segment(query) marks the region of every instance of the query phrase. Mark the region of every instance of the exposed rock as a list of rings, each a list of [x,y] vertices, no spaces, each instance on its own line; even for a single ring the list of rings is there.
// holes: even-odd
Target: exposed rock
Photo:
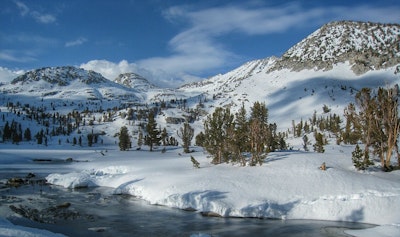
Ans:
[[[200,213],[202,214],[200,215],[207,217],[223,217],[219,214],[211,211],[205,211]]]
[[[400,63],[400,24],[385,24],[364,22],[340,21],[328,23],[288,50],[276,63],[269,71],[282,69],[286,68],[295,71],[300,71],[304,69],[327,70],[331,70],[336,63],[349,62],[355,74],[360,75],[372,70],[382,69],[394,66]]]
[[[168,117],[165,119],[167,123],[172,124],[179,124],[185,122],[185,118],[172,117]]]

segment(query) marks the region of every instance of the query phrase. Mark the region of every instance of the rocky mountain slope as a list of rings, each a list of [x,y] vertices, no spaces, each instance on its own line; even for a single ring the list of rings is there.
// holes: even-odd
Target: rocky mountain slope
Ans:
[[[370,87],[374,88],[390,86],[399,82],[399,74],[395,73],[400,62],[400,24],[385,24],[354,22],[334,22],[325,25],[288,50],[281,58],[273,57],[249,62],[229,72],[215,76],[203,81],[182,86],[180,89],[189,92],[202,92],[206,96],[213,99],[212,106],[229,106],[234,112],[243,104],[249,109],[253,101],[264,101],[270,110],[270,116],[273,121],[280,122],[285,127],[289,127],[292,120],[308,119],[314,111],[321,112],[324,105],[328,106],[332,111],[342,115],[344,107],[349,103],[354,101],[354,94],[363,87]]]
[[[400,46],[399,42],[400,36],[400,24],[384,24],[364,22],[340,21],[338,22],[332,22],[325,25],[288,50],[271,70],[287,68],[297,71],[305,69],[330,70],[338,63],[349,62],[354,73],[360,75],[368,71],[388,68],[400,63]]]
[[[231,71],[199,82],[186,85],[176,89],[157,88],[141,76],[134,73],[122,74],[113,81],[109,81],[97,73],[73,67],[58,67],[37,69],[19,76],[10,83],[0,86],[0,91],[3,95],[2,102],[26,98],[29,102],[42,99],[58,101],[63,104],[67,101],[92,101],[102,105],[103,109],[139,104],[156,104],[160,102],[182,102],[180,108],[191,109],[203,108],[203,115],[212,112],[215,107],[230,107],[234,113],[243,103],[248,110],[255,101],[265,102],[269,110],[271,122],[279,122],[283,129],[291,126],[292,120],[308,119],[314,111],[321,112],[323,106],[328,106],[332,111],[341,115],[345,106],[352,101],[356,92],[363,87],[384,87],[399,83],[399,74],[394,74],[400,62],[400,25],[341,21],[328,23],[291,48],[280,58],[273,57],[251,61]],[[181,114],[172,111],[163,114]]]
[[[138,91],[145,92],[150,90],[151,89],[155,89],[156,87],[150,83],[147,79],[135,73],[130,72],[132,73],[127,73],[121,74],[113,81],[119,84],[123,85],[129,88],[132,88]]]
[[[137,101],[139,99],[135,90],[111,81],[105,78],[100,74],[96,72],[70,66],[62,67],[48,67],[30,71],[12,80],[11,83],[3,85],[0,89],[3,94],[8,97],[15,97],[22,101],[25,100],[32,102],[45,99],[48,100],[82,101],[109,100],[118,100]]]

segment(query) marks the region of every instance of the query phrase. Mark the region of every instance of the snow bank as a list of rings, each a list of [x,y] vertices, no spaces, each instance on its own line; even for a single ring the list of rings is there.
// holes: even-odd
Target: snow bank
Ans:
[[[400,226],[398,225],[387,225],[383,226],[380,226],[372,228],[359,230],[346,230],[345,233],[357,237],[375,237],[379,236],[382,237],[399,236],[400,234]]]
[[[16,237],[14,236],[23,237],[63,237],[66,236],[61,234],[57,234],[44,230],[26,227],[15,225],[5,219],[1,218],[0,219],[0,236],[9,237]]]
[[[351,147],[328,146],[324,154],[297,151],[270,153],[264,165],[255,167],[241,167],[229,164],[211,165],[205,155],[199,152],[191,154],[200,162],[201,169],[192,168],[189,155],[178,156],[178,151],[169,151],[162,155],[157,152],[134,151],[126,152],[113,151],[108,153],[106,157],[76,166],[77,172],[62,174],[52,174],[47,177],[48,182],[69,188],[93,186],[106,186],[115,188],[115,194],[129,194],[146,200],[150,203],[183,209],[189,209],[216,214],[226,217],[254,217],[288,219],[313,219],[358,222],[382,225],[400,224],[400,171],[385,173],[379,171],[357,172],[351,164]],[[326,162],[328,168],[325,172],[318,169],[322,162]]]

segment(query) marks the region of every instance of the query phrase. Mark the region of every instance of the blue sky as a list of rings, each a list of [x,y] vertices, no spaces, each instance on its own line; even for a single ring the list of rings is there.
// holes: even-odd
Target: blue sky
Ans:
[[[214,0],[191,1],[185,0],[35,0],[0,0],[0,77],[7,78],[19,70],[28,70],[42,67],[72,65],[94,70],[113,80],[119,73],[134,71],[146,77],[154,83],[163,86],[176,86],[220,73],[224,73],[250,60],[282,55],[288,49],[324,24],[334,20],[351,20],[390,23],[400,23],[400,3],[396,0],[367,1],[347,0],[326,1],[317,0],[301,1],[263,0],[236,1]]]

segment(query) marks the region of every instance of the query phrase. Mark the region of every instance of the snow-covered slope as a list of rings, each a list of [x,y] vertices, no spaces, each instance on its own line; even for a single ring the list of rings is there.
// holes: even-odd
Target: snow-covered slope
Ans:
[[[109,80],[105,78],[100,74],[96,72],[70,66],[63,67],[50,67],[33,70],[26,73],[16,78],[9,83],[1,86],[0,91],[8,101],[32,104],[34,102],[46,100],[55,107],[81,104],[88,101],[97,102],[106,108],[115,106],[123,100],[125,102],[139,101],[141,95],[135,89],[129,88]]]
[[[127,126],[133,136],[132,145],[137,145],[137,131],[144,119],[126,119],[127,109],[118,107],[123,104],[136,104],[138,115],[141,109],[150,109],[161,102],[167,102],[165,108],[157,110],[157,124],[168,129],[169,135],[175,136],[181,124],[168,123],[166,118],[185,118],[195,111],[196,117],[191,125],[197,132],[202,129],[202,119],[218,106],[229,107],[233,113],[243,104],[249,109],[255,101],[265,102],[269,110],[269,122],[276,122],[280,130],[291,128],[292,120],[309,119],[316,110],[321,115],[324,105],[341,116],[346,105],[354,100],[355,93],[363,87],[384,87],[399,83],[400,76],[399,72],[399,26],[367,23],[337,22],[326,25],[286,52],[282,58],[269,58],[251,61],[227,73],[214,76],[201,82],[185,85],[177,89],[155,88],[147,84],[146,80],[133,74],[122,75],[115,80],[120,84],[106,80],[99,74],[71,67],[49,68],[35,70],[15,79],[12,83],[0,86],[1,115],[7,118],[0,122],[0,127],[7,121],[15,120],[25,128],[30,127],[35,135],[43,126],[36,121],[19,115],[17,109],[6,106],[7,102],[18,102],[44,106],[54,106],[54,111],[93,110],[82,115],[89,125],[81,125],[68,136],[50,136],[47,151],[54,157],[76,157],[90,162],[77,162],[68,166],[76,172],[65,171],[47,176],[49,182],[67,187],[75,187],[96,185],[114,187],[116,193],[126,193],[140,197],[154,204],[214,213],[225,216],[266,217],[296,219],[318,219],[361,222],[388,225],[398,231],[400,222],[399,211],[399,170],[384,174],[376,166],[360,173],[353,166],[350,158],[353,147],[349,145],[335,145],[332,138],[324,154],[303,151],[301,138],[287,138],[293,151],[271,152],[262,167],[241,167],[230,164],[214,166],[199,147],[195,153],[181,155],[181,148],[171,147],[163,155],[159,152],[146,152],[146,147],[139,151],[132,149],[125,153],[118,150],[118,131],[123,126]],[[0,155],[3,161],[32,158],[31,149],[42,150],[32,155],[43,157],[43,146],[31,141],[16,145],[6,142],[0,145],[3,149]],[[84,151],[88,154],[69,153],[64,150],[83,151],[82,147],[88,147],[85,134],[100,134],[101,141],[93,145],[96,152]],[[194,156],[201,164],[201,169],[193,169],[189,156]],[[73,145],[71,141],[76,137],[84,137],[83,145]],[[317,166],[326,161],[328,171],[320,171]],[[95,108],[113,108],[106,113]],[[61,150],[55,153],[54,147]]]
[[[399,46],[400,42],[400,26],[396,24],[390,25],[354,22],[333,22],[324,26],[291,48],[280,58],[273,57],[249,62],[229,72],[215,76],[203,81],[182,86],[180,90],[187,92],[193,92],[202,93],[210,98],[207,106],[214,107],[220,106],[229,107],[235,112],[243,102],[247,109],[256,101],[265,102],[270,112],[271,122],[277,122],[280,127],[287,128],[293,120],[308,119],[314,111],[320,112],[325,105],[338,114],[342,116],[344,107],[350,102],[354,101],[355,93],[363,87],[370,87],[374,88],[391,86],[399,82],[400,76],[395,73],[400,62]]]
[[[132,88],[139,91],[145,92],[151,89],[155,88],[155,86],[150,83],[147,79],[135,73],[123,73],[125,74],[121,74],[113,81],[119,84],[123,85],[127,87]]]
[[[394,66],[400,62],[400,47],[399,43],[400,33],[400,24],[383,24],[364,22],[341,21],[339,22],[332,22],[325,25],[288,50],[282,57],[275,66],[274,69],[288,68],[298,71],[305,69],[331,70],[337,63],[349,62],[354,73],[358,74],[362,74],[370,70],[383,69]]]

